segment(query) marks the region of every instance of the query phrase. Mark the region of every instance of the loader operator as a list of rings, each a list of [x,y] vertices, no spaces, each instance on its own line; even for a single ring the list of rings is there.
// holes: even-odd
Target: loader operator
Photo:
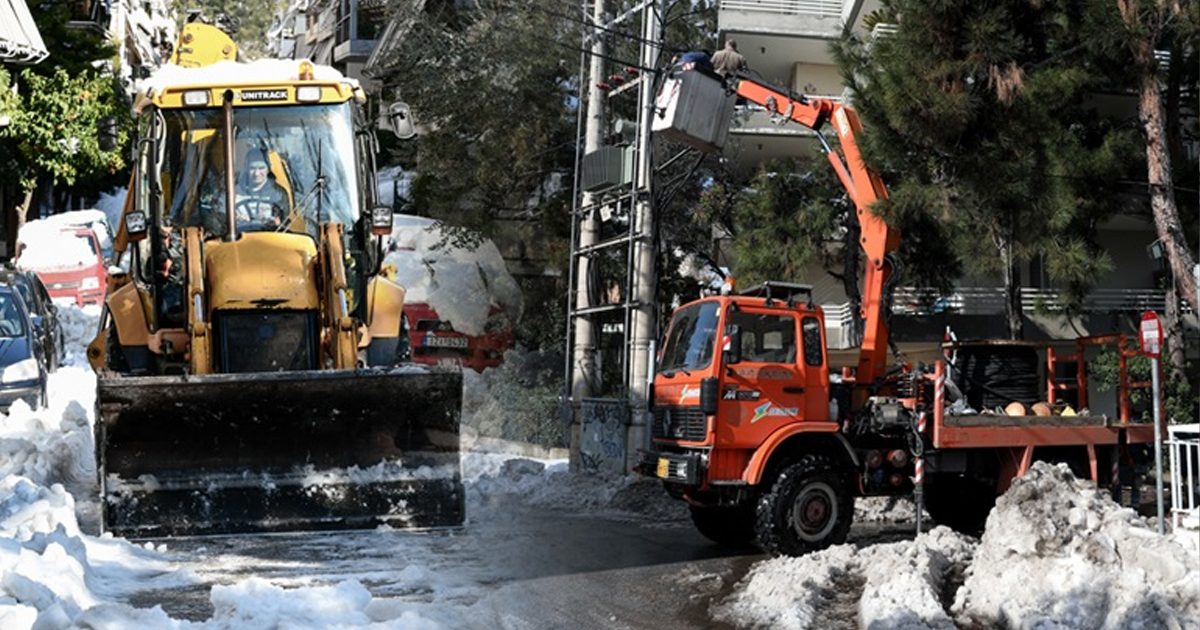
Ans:
[[[236,197],[236,213],[239,222],[254,222],[266,225],[279,225],[286,215],[287,194],[283,187],[274,181],[266,157],[260,149],[253,149],[246,155],[247,170],[245,176],[240,179]]]

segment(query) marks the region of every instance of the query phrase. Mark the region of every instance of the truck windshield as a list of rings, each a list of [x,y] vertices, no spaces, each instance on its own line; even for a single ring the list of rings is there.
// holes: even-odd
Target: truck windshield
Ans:
[[[673,318],[663,350],[658,369],[658,373],[700,369],[709,365],[713,358],[719,321],[719,305],[715,302],[701,302],[684,308],[677,312]]]
[[[276,224],[300,217],[308,232],[314,234],[318,224],[330,221],[350,225],[359,217],[359,201],[354,164],[355,146],[349,103],[296,106],[248,107],[234,109],[236,199],[256,184],[252,166],[266,170],[273,196],[271,203]],[[224,134],[221,109],[162,110],[165,126],[161,172],[165,211],[170,225],[203,226],[211,233],[221,233],[226,215]]]

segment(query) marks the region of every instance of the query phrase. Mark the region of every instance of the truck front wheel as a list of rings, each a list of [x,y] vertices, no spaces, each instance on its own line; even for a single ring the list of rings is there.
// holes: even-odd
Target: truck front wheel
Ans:
[[[798,556],[844,542],[853,518],[853,501],[844,478],[829,459],[816,455],[805,455],[795,462],[785,465],[757,504],[756,531],[760,544],[765,551],[776,556],[783,555]]]

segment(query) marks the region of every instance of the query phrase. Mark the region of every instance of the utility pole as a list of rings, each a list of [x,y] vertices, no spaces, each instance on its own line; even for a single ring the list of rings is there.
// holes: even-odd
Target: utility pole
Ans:
[[[581,104],[582,151],[577,162],[576,203],[573,214],[572,281],[568,330],[572,342],[567,365],[572,417],[571,465],[575,470],[627,472],[636,460],[638,450],[645,447],[650,385],[657,333],[656,278],[656,237],[652,187],[651,129],[661,34],[663,0],[644,0],[612,18],[600,0],[584,1],[585,29],[584,46],[590,58],[580,64],[581,92],[586,89],[586,98]],[[619,24],[640,18],[642,23],[637,68],[615,70],[606,80],[605,65],[614,61],[605,42]],[[619,121],[613,128],[622,133],[608,134],[608,100],[637,89],[636,138],[625,136],[629,121]],[[620,72],[638,77],[626,83]]]
[[[636,463],[638,449],[645,447],[647,419],[650,409],[650,383],[653,373],[654,349],[657,327],[656,292],[657,288],[656,257],[657,234],[655,229],[651,124],[653,119],[655,100],[655,81],[644,79],[639,90],[636,180],[634,208],[635,239],[632,245],[631,293],[634,303],[631,313],[631,332],[629,360],[627,366],[629,386],[630,424],[626,446],[627,470]],[[663,6],[662,0],[647,3],[643,16],[643,29],[640,64],[646,79],[652,78],[652,70],[658,67],[661,47]]]
[[[584,147],[585,154],[597,151],[601,145],[606,115],[605,93],[598,87],[603,80],[607,43],[604,37],[592,37],[586,86],[587,90]],[[573,347],[570,354],[572,364],[568,374],[571,379],[571,400],[577,418],[579,401],[592,395],[593,380],[597,378],[595,349],[596,333],[592,319],[578,316],[574,321]],[[584,192],[579,207],[584,213],[580,221],[575,251],[588,250],[597,243],[598,223],[594,193]],[[574,286],[575,290],[574,303],[576,311],[591,308],[592,280],[592,259],[588,256],[580,256],[577,261]],[[606,0],[594,0],[591,17],[593,27],[599,27],[606,22]],[[579,421],[573,421],[571,443],[578,444]],[[572,459],[577,460],[578,450],[572,449]],[[578,468],[580,462],[571,461],[572,467]]]

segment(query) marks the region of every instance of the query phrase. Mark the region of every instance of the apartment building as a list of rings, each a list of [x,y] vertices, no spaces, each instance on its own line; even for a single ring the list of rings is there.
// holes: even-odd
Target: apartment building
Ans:
[[[274,58],[309,59],[316,63],[334,67],[347,76],[364,81],[363,68],[375,47],[379,36],[387,23],[386,3],[382,0],[293,0],[279,16],[268,33],[268,52]]]
[[[858,31],[867,36],[886,36],[891,25],[879,24],[871,34],[864,31],[864,18],[881,6],[877,0],[723,0],[718,7],[718,26],[722,40],[735,39],[752,72],[764,80],[807,94],[839,99],[845,96],[844,86],[828,46],[848,32]],[[1139,315],[1148,309],[1164,313],[1166,271],[1161,262],[1152,258],[1156,236],[1147,203],[1102,225],[1098,239],[1112,257],[1115,269],[1102,279],[1086,304],[1086,316],[1072,321],[1042,313],[1038,307],[1054,303],[1057,292],[1038,259],[1021,268],[1022,298],[1027,339],[1052,341],[1112,332],[1134,333]],[[902,346],[919,352],[941,341],[947,325],[962,338],[1004,337],[1004,295],[997,281],[964,278],[950,295],[943,296],[931,306],[919,302],[914,291],[901,287],[895,299],[893,329]],[[750,111],[731,130],[726,153],[745,173],[764,160],[813,150],[804,140],[813,133],[796,125],[776,126],[764,113]],[[840,286],[817,269],[805,281],[813,282],[831,320],[828,334],[831,347],[849,349],[851,341],[846,324],[852,315]],[[1185,310],[1184,321],[1190,356],[1197,356],[1197,318]],[[1133,94],[1104,96],[1104,107],[1137,110]]]

